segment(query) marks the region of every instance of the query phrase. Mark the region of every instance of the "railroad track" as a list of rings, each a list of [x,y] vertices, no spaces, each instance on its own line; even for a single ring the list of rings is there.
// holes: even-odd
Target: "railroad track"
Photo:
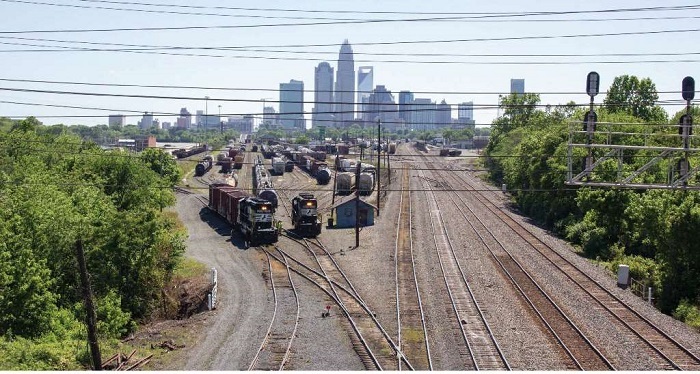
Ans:
[[[459,349],[460,355],[466,364],[468,370],[510,370],[510,367],[474,295],[456,255],[455,250],[441,215],[436,198],[425,178],[421,178],[426,198],[429,206],[431,229],[444,282],[447,289],[455,319],[453,323],[457,327],[465,345]],[[422,170],[418,172],[419,176],[423,176],[424,172]]]
[[[279,248],[275,248],[288,259],[297,265],[289,268],[311,282],[327,294],[336,304],[343,313],[346,318],[341,321],[341,323],[345,329],[355,332],[349,335],[353,348],[356,352],[364,365],[369,370],[383,370],[382,364],[372,351],[370,342],[365,336],[368,330],[366,321],[351,313],[347,306],[352,305],[356,307],[363,308],[364,304],[357,298],[352,291],[332,280],[327,277],[327,275],[306,265]],[[368,309],[364,309],[366,314],[371,315]],[[343,300],[337,295],[345,295]]]
[[[660,365],[660,369],[695,370],[700,370],[700,358],[674,339],[648,319],[644,317],[592,278],[578,268],[570,261],[553,249],[495,205],[479,191],[469,192],[489,211],[526,242],[546,260],[552,264],[577,286],[589,296],[592,304],[597,304],[605,310],[626,329],[644,343],[649,354]],[[474,185],[464,178],[453,176],[461,186],[466,185],[474,189]],[[460,194],[456,194],[471,211],[470,204],[464,201]]]
[[[300,309],[297,291],[291,276],[291,271],[285,256],[280,253],[281,260],[273,262],[267,250],[263,250],[268,260],[268,275],[273,295],[274,305],[273,313],[269,327],[261,344],[248,369],[249,370],[283,370],[289,359],[291,347],[299,324]],[[293,306],[289,301],[294,299]]]
[[[402,172],[402,190],[398,217],[396,241],[394,257],[395,261],[395,274],[398,335],[397,337],[398,347],[406,356],[410,358],[418,370],[433,370],[433,366],[430,352],[423,306],[416,275],[414,255],[413,250],[411,196],[409,189],[410,175],[410,169]],[[399,362],[398,371],[402,370],[401,362]],[[410,334],[401,334],[406,331]]]
[[[339,305],[346,315],[351,325],[354,325],[353,330],[357,329],[356,333],[363,336],[366,341],[368,350],[376,359],[380,370],[397,368],[400,360],[410,370],[414,370],[412,365],[376,318],[373,312],[361,297],[348,278],[327,250],[319,240],[298,239],[288,236],[292,240],[304,246],[314,259],[323,278],[327,283]],[[362,351],[357,352],[367,365],[366,358],[363,358]],[[339,292],[337,288],[341,288],[345,292]],[[355,348],[359,347],[354,343]]]

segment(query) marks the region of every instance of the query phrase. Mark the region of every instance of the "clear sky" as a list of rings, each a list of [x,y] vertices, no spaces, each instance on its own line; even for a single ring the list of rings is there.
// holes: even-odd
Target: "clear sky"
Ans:
[[[127,110],[176,113],[184,106],[192,113],[205,109],[205,101],[164,99],[79,96],[7,91],[1,88],[13,88],[201,98],[248,100],[252,102],[208,101],[208,113],[234,114],[261,113],[261,99],[279,100],[278,84],[293,79],[305,81],[305,112],[312,110],[314,66],[325,60],[336,69],[339,47],[345,38],[352,44],[356,61],[355,66],[374,65],[374,85],[385,85],[397,99],[399,90],[439,92],[415,95],[452,104],[473,100],[477,124],[489,124],[497,114],[496,109],[480,109],[479,105],[497,105],[498,93],[508,93],[511,78],[524,78],[526,91],[541,93],[543,103],[587,102],[585,79],[588,72],[595,70],[601,75],[601,92],[607,89],[616,75],[628,74],[651,78],[659,91],[680,91],[681,81],[688,74],[700,80],[697,43],[700,32],[700,2],[635,0],[595,1],[420,1],[398,0],[313,1],[173,0],[0,0],[0,79],[18,79],[131,84],[271,89],[271,91],[225,91],[215,90],[97,87],[0,81],[0,101],[106,108],[114,111],[28,106],[0,102],[0,116],[40,116],[96,115],[100,118],[40,118],[45,124],[106,124],[106,115]],[[270,17],[303,17],[364,20],[409,18],[415,21],[272,27],[65,33],[8,33],[17,31],[279,24],[302,22],[334,22],[329,20],[246,18],[239,15]],[[75,48],[121,48],[102,44],[77,44],[58,41],[190,47],[226,47],[259,46],[285,53],[256,51],[172,50],[159,52],[220,55],[225,57],[187,56],[99,51],[21,52],[16,50]],[[641,8],[641,7],[697,6],[682,10],[666,10],[522,16],[522,12],[549,12]],[[696,30],[672,33],[568,38],[500,40],[494,38],[644,32],[666,30]],[[410,14],[322,13],[217,9],[213,7],[281,8],[300,10],[417,12]],[[472,16],[476,13],[504,13],[519,13],[520,17],[419,21],[415,18]],[[469,38],[462,42],[379,45],[358,45],[364,43],[412,41],[440,41]],[[673,56],[599,56],[612,53],[686,53]],[[562,57],[503,56],[518,54],[586,54],[594,56]],[[94,7],[180,12],[185,14],[135,12]],[[416,56],[420,53],[462,54],[466,57]],[[661,94],[661,100],[680,100],[680,93]],[[289,45],[338,44],[326,47],[289,47]],[[418,63],[414,61],[463,61],[449,64]],[[184,8],[171,5],[192,5],[212,8]],[[631,63],[606,64],[602,61],[635,61]],[[163,121],[174,122],[174,117],[155,116]],[[404,53],[400,56],[382,56],[375,53]],[[129,2],[169,5],[163,6],[136,5]],[[49,4],[59,4],[93,8],[62,7]],[[135,124],[139,117],[131,117],[126,122]],[[495,54],[491,57],[479,57],[474,54]],[[645,64],[640,60],[664,60]],[[670,115],[681,107],[669,107]],[[256,59],[243,56],[266,57],[275,59]],[[384,60],[401,60],[405,62],[380,62]],[[610,18],[630,18],[635,20],[614,20]],[[511,66],[497,63],[517,62]],[[558,63],[546,65],[532,62]]]

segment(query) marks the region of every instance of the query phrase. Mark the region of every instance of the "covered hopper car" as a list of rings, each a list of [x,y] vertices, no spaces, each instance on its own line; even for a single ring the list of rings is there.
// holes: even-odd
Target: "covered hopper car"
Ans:
[[[225,184],[214,183],[209,186],[209,208],[225,219],[232,227],[231,235],[238,231],[249,246],[274,243],[278,241],[278,233],[274,226],[274,211],[271,203],[267,201],[254,197],[235,187]]]

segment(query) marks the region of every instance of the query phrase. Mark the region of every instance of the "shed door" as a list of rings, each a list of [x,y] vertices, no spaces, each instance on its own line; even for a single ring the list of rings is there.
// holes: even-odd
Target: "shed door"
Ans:
[[[360,225],[365,226],[369,225],[368,224],[368,209],[360,209],[359,212],[359,217]]]

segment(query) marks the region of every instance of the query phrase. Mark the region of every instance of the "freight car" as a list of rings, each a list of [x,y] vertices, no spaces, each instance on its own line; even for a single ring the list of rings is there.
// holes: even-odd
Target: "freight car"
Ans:
[[[252,169],[253,173],[253,193],[260,198],[269,201],[275,209],[278,205],[278,195],[274,189],[272,181],[263,163],[262,159],[258,157],[258,159]]]
[[[285,163],[285,172],[293,172],[295,163],[294,162],[294,161],[288,159]]]
[[[296,233],[302,236],[315,237],[321,233],[321,223],[317,214],[318,203],[313,194],[307,193],[300,193],[292,199],[292,222]]]
[[[224,218],[232,227],[231,236],[237,231],[241,234],[247,245],[254,246],[264,244],[270,244],[278,241],[278,233],[274,226],[274,210],[270,202],[254,197],[250,196],[241,190],[227,184],[214,183],[209,186],[209,208]]]
[[[392,143],[394,142],[390,143],[389,144],[388,149],[388,153],[391,154],[395,154],[396,152],[396,147],[397,147],[396,143]]]
[[[221,172],[224,173],[229,173],[231,172],[232,164],[232,159],[229,157],[224,157],[220,163],[221,167]]]
[[[360,175],[357,188],[361,195],[367,195],[371,194],[374,188],[374,174],[366,172],[362,172]]]
[[[252,147],[251,151],[254,152],[258,152],[258,145],[252,145]]]
[[[212,161],[211,157],[208,157],[199,162],[195,167],[195,175],[198,176],[202,176],[212,168]]]
[[[336,190],[339,195],[351,193],[354,188],[355,182],[355,174],[347,172],[337,173],[336,182]]]
[[[245,159],[245,155],[239,152],[234,158],[233,161],[233,168],[236,169],[241,169]]]
[[[172,154],[178,158],[178,159],[183,158],[189,157],[206,151],[207,148],[206,145],[202,145],[204,146],[200,146],[194,147],[188,150],[186,149],[179,149],[172,152]]]
[[[238,155],[239,151],[239,150],[234,148],[230,148],[228,152],[228,157],[231,157],[233,159]]]
[[[279,175],[283,175],[285,171],[286,164],[285,160],[281,157],[273,157],[272,160],[272,167],[274,174]]]

